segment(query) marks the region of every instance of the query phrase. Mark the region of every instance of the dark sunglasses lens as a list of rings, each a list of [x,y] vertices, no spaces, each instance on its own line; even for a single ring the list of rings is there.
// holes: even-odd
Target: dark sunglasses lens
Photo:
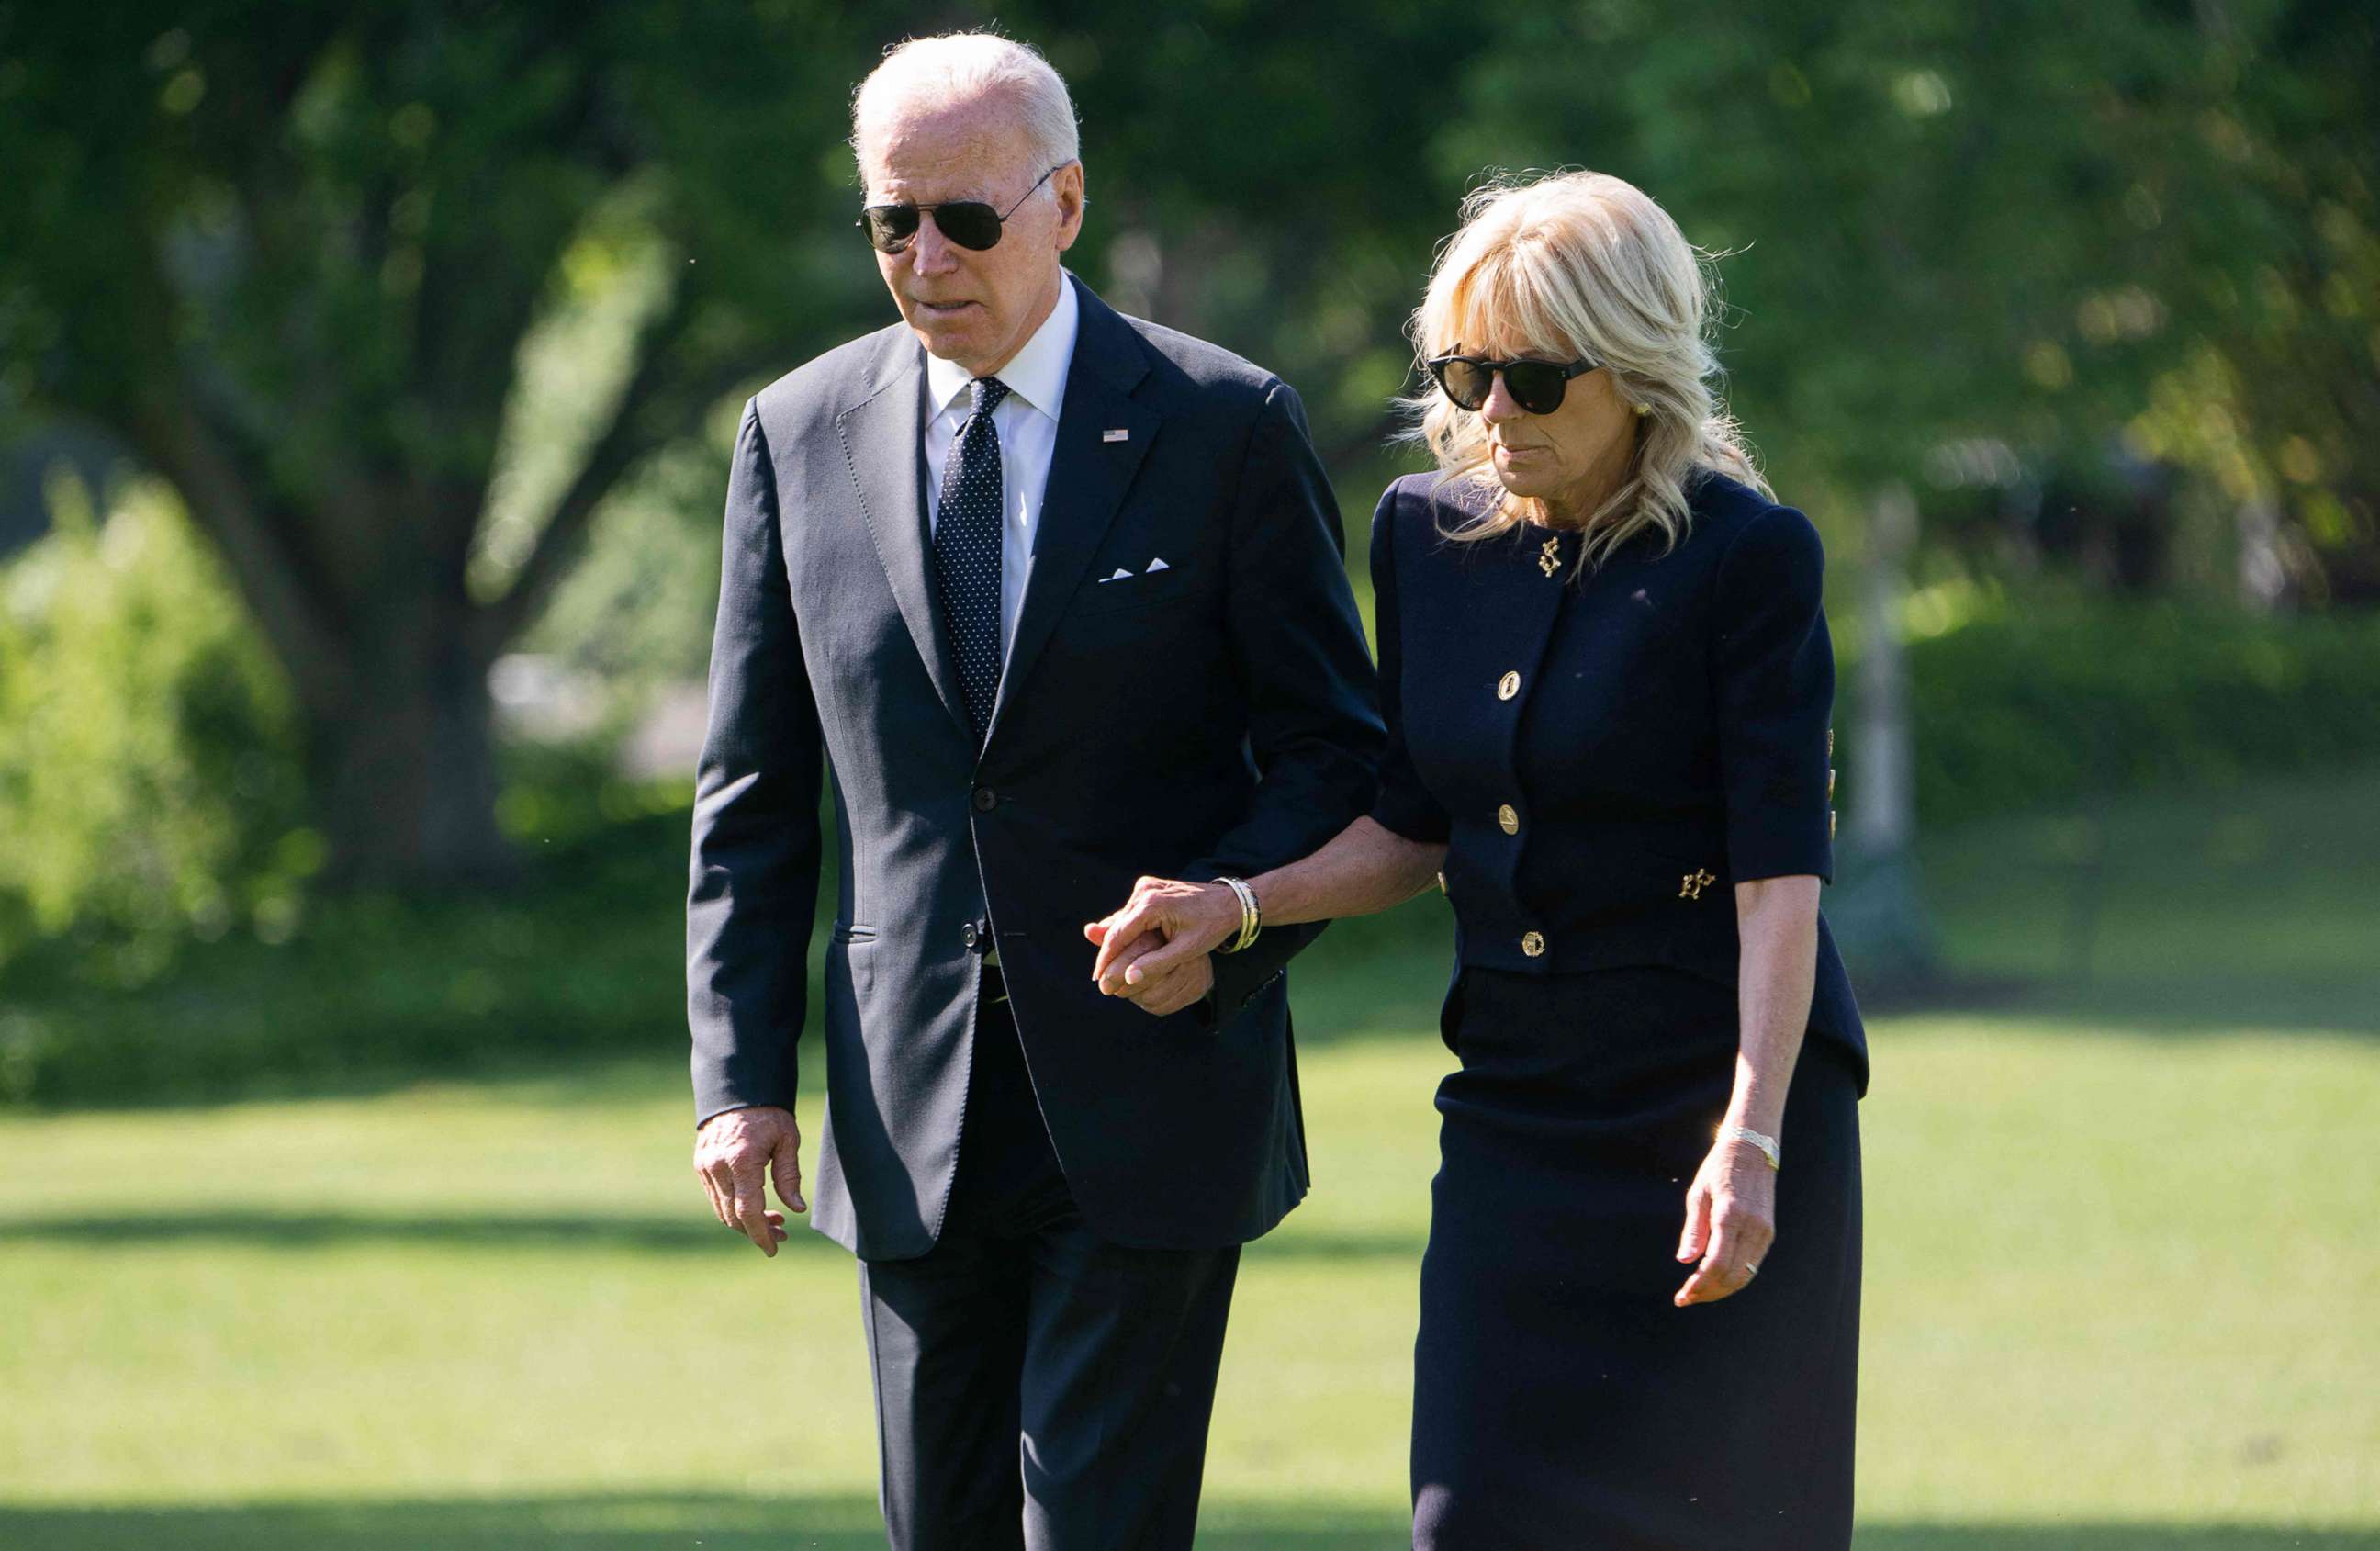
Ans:
[[[1515,403],[1526,412],[1536,415],[1550,414],[1560,406],[1564,397],[1567,381],[1560,367],[1545,362],[1521,361],[1512,363],[1504,370],[1504,377],[1508,391]]]
[[[974,201],[962,201],[943,204],[935,208],[934,218],[943,236],[956,245],[976,251],[987,250],[996,246],[1001,239],[1002,224],[999,212],[990,204]]]
[[[1452,358],[1435,363],[1439,384],[1450,399],[1461,408],[1475,412],[1483,406],[1491,391],[1492,371],[1478,363],[1460,358]]]
[[[863,225],[872,246],[882,252],[897,252],[914,237],[919,226],[920,214],[917,205],[895,205],[867,207],[863,212]]]

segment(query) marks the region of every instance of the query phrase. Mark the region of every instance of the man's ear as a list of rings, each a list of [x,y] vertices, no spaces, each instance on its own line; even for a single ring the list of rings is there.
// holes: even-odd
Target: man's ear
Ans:
[[[1056,247],[1061,252],[1069,249],[1079,236],[1087,204],[1086,178],[1083,164],[1078,160],[1060,168],[1052,176],[1051,182],[1059,205],[1060,222],[1056,234]]]

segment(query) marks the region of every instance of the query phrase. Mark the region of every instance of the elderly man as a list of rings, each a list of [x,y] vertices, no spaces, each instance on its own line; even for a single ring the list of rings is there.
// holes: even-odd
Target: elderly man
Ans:
[[[698,1169],[721,1219],[772,1255],[785,1222],[763,1199],[764,1168],[788,1209],[804,1211],[793,1109],[820,854],[822,754],[844,843],[823,984],[826,1104],[814,1225],[858,1255],[882,1442],[882,1507],[896,1548],[1188,1548],[1238,1246],[1272,1228],[1307,1187],[1282,967],[1307,935],[1246,921],[1235,951],[1102,994],[1085,930],[1147,872],[1214,878],[1267,869],[1311,851],[1366,807],[1382,733],[1331,497],[1287,386],[1215,346],[1117,314],[1061,267],[1084,222],[1086,179],[1067,90],[1038,53],[993,36],[916,40],[892,52],[856,96],[854,125],[868,239],[902,322],[829,352],[762,390],[745,409],[731,476],[709,727],[695,814],[687,939]]]

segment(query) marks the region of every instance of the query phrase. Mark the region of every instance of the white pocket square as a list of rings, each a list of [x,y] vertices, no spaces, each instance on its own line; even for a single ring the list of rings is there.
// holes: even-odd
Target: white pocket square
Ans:
[[[1152,575],[1171,568],[1168,563],[1161,558],[1152,558],[1143,575]]]
[[[1100,585],[1122,579],[1131,579],[1135,575],[1128,570],[1120,567],[1110,576],[1099,579]]]

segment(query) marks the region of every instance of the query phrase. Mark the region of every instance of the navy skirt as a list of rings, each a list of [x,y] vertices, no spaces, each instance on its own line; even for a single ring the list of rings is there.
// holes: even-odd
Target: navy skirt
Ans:
[[[1463,1065],[1440,1084],[1441,1157],[1422,1280],[1412,1457],[1415,1546],[1429,1551],[1831,1551],[1851,1545],[1861,1233],[1857,1081],[1849,1059],[1823,1037],[1806,1039],[1788,1094],[1776,1240],[1752,1286],[1722,1302],[1679,1310],[1670,1302],[1690,1271],[1675,1259],[1687,1192],[1729,1100],[1739,1036],[1733,988],[1668,967],[1637,967],[1545,978],[1475,968],[1464,971],[1445,1024]]]

